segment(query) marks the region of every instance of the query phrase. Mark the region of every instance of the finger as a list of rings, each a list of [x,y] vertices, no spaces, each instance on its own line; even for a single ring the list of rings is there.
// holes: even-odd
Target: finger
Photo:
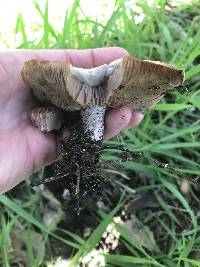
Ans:
[[[125,106],[123,106],[109,111],[106,113],[105,122],[105,126],[104,139],[108,139],[115,136],[115,135],[119,134],[120,131],[122,131],[127,128],[131,125],[133,128],[133,126],[138,124],[142,119],[141,114],[139,113],[134,113],[132,114],[131,110],[127,107]],[[69,130],[67,129],[67,135],[68,139],[70,135],[69,133]],[[58,154],[60,153],[60,145],[57,146],[57,148],[59,153]],[[58,138],[58,144],[60,142]]]
[[[111,110],[107,112],[105,120],[105,126],[104,139],[108,139],[116,135],[126,127],[129,123],[131,119],[132,115],[131,111],[128,107],[124,106],[123,106],[116,109]]]
[[[100,65],[109,63],[117,59],[128,55],[128,53],[125,49],[117,47],[111,47],[109,48],[102,48],[82,50],[38,50],[34,51],[28,50],[0,52],[0,63],[4,66],[9,66],[10,73],[14,74],[15,78],[19,77],[21,79],[20,73],[23,65],[25,61],[35,58],[54,61],[68,62],[77,67],[87,68],[91,68]]]
[[[119,58],[121,58],[127,55],[128,55],[128,53],[125,49],[117,47],[114,47],[110,48],[101,48],[85,50],[66,50],[65,55],[66,53],[66,61],[70,62],[73,65],[78,67],[87,68],[95,67],[104,64],[108,64],[113,61]]]
[[[36,59],[40,59],[54,61],[68,62],[72,64],[77,67],[87,68],[91,68],[100,65],[109,63],[117,59],[128,55],[128,52],[122,48],[116,47],[110,48],[102,48],[82,50],[38,50],[34,51],[28,50],[20,50],[14,51],[0,52],[0,85],[7,80],[11,81],[5,86],[11,86],[13,91],[13,82],[15,90],[22,90],[28,94],[29,92],[26,87],[22,80],[21,75],[21,70],[23,66],[25,61],[35,58]],[[6,93],[7,96],[7,90]]]
[[[128,124],[127,124],[123,130],[124,131],[128,130],[128,129],[138,125],[142,120],[144,116],[145,115],[139,112],[133,112],[130,120]]]

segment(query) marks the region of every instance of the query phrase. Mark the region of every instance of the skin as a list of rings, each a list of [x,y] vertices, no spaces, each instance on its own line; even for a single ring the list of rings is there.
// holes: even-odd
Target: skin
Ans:
[[[30,120],[28,113],[32,107],[38,106],[38,102],[34,97],[29,89],[26,87],[21,78],[21,71],[24,61],[33,58],[39,58],[48,60],[63,61],[67,61],[77,67],[90,68],[100,65],[109,63],[118,58],[126,56],[127,52],[121,48],[100,48],[91,50],[62,50],[18,51],[0,52],[0,192],[2,193],[7,191],[36,171],[56,158],[56,139],[54,133],[43,133],[34,126]],[[125,106],[114,109],[107,112],[105,120],[105,129],[104,138],[107,139],[116,135],[121,131],[126,130],[138,124],[142,119],[143,115],[139,113],[133,113]]]

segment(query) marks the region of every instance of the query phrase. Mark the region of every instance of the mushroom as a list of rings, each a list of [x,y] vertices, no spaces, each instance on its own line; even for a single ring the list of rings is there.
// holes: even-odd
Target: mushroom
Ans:
[[[106,109],[117,107],[123,105],[127,106],[134,111],[144,111],[159,101],[165,93],[183,84],[184,80],[184,72],[181,70],[177,70],[170,65],[158,61],[142,60],[136,59],[131,56],[127,56],[104,65],[90,69],[77,68],[68,63],[50,61],[34,59],[25,62],[22,71],[22,77],[27,86],[31,88],[33,93],[43,104],[43,106],[53,105],[52,109],[46,107],[32,110],[30,114],[32,121],[38,126],[41,131],[47,131],[63,129],[63,119],[67,111],[80,110],[81,120],[72,127],[70,137],[63,138],[62,143],[62,148],[63,152],[62,159],[55,164],[56,176],[65,178],[64,187],[71,187],[71,193],[76,196],[100,187],[102,179],[100,174],[101,170],[99,160],[104,130],[104,120]]]

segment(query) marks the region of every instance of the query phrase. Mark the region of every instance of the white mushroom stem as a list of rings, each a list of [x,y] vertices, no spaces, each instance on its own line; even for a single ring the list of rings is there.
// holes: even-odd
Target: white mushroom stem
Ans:
[[[99,141],[103,140],[104,128],[104,119],[105,115],[106,107],[96,106],[92,106],[81,110],[81,116],[82,118],[84,131],[89,134],[89,137],[94,141]]]

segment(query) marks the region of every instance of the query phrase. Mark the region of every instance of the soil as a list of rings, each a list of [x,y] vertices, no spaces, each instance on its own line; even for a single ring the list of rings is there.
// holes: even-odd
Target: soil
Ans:
[[[52,170],[50,176],[52,176],[56,179],[61,178],[57,181],[62,185],[63,189],[67,189],[77,208],[77,212],[79,213],[79,204],[80,200],[84,198],[87,194],[95,191],[100,197],[102,190],[102,184],[104,180],[101,174],[101,164],[99,160],[102,147],[102,141],[93,141],[90,136],[91,136],[90,131],[84,131],[81,121],[79,121],[72,127],[71,131],[70,138],[64,139],[61,140],[61,149],[62,159],[53,164]],[[48,176],[44,178],[48,180]]]

